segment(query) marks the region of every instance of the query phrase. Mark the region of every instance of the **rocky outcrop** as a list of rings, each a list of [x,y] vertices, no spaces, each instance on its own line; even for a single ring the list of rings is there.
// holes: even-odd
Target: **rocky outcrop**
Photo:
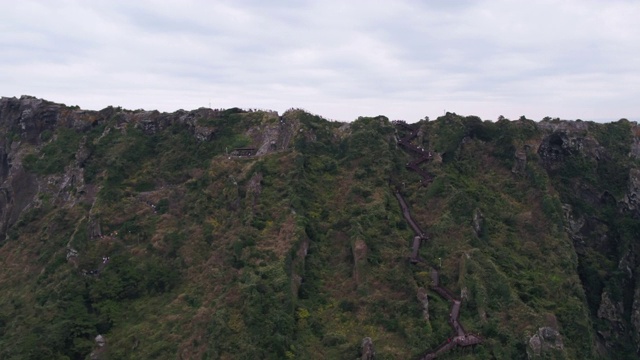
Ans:
[[[89,355],[89,359],[94,360],[98,360],[105,359],[107,358],[105,352],[106,354],[107,342],[105,336],[104,336],[100,334],[96,336],[94,340],[95,344],[95,349]]]
[[[624,319],[624,309],[622,301],[616,301],[606,290],[602,292],[600,304],[597,313],[598,318],[606,321],[607,325],[600,328],[598,332],[599,340],[602,344],[604,349],[611,348],[622,339],[626,337],[624,333],[626,332],[626,322]]]
[[[562,204],[564,219],[564,227],[566,232],[569,236],[575,245],[581,246],[584,242],[583,237],[580,232],[585,225],[585,221],[584,217],[579,217],[577,218],[574,216],[572,207],[568,204]]]
[[[261,183],[263,179],[262,173],[256,172],[251,178],[248,183],[246,189],[248,194],[250,194],[251,199],[252,203],[251,205],[252,211],[255,211],[255,207],[260,195],[262,191],[262,187]]]
[[[27,172],[19,165],[10,167],[9,173],[6,179],[0,186],[0,240],[4,239],[9,228],[17,221],[24,210],[33,202],[34,198],[38,191],[39,186],[35,176]]]
[[[624,197],[620,203],[620,205],[623,211],[627,211],[635,213],[640,217],[640,169],[632,168],[629,173],[629,177],[628,190]]]
[[[638,159],[640,158],[640,124],[639,126],[636,122],[632,122],[631,125],[632,141],[629,156],[633,158]]]
[[[634,295],[631,314],[631,324],[633,328],[634,338],[636,345],[636,351],[640,353],[640,287],[637,286],[635,290]]]
[[[551,327],[540,327],[538,332],[529,338],[527,352],[529,359],[540,357],[552,350],[557,350],[561,351],[565,348],[560,333],[555,329]]]
[[[617,302],[611,299],[611,297],[607,291],[603,291],[601,298],[601,304],[598,310],[597,314],[599,318],[610,321],[614,326],[614,324],[618,325],[622,324],[623,306],[621,302]]]
[[[482,213],[479,209],[475,209],[473,214],[472,221],[472,225],[474,232],[477,237],[479,237],[482,235],[484,222],[484,217]]]
[[[50,102],[30,96],[23,96],[19,98],[0,98],[0,141],[0,240],[4,239],[8,230],[27,209],[41,207],[42,198],[50,199],[52,205],[68,207],[75,205],[79,200],[92,204],[96,191],[87,188],[84,182],[84,165],[92,153],[85,137],[81,138],[77,149],[73,149],[74,159],[62,172],[43,176],[27,170],[23,165],[24,158],[45,145],[50,141],[57,128],[70,128],[82,134],[101,124],[111,124],[104,130],[105,134],[114,129],[124,132],[126,124],[131,124],[147,134],[154,134],[174,124],[181,124],[187,127],[199,141],[210,141],[214,138],[215,128],[201,124],[204,120],[222,117],[223,111],[203,108],[189,112],[182,110],[172,113],[161,113],[157,111],[130,111],[119,108],[109,107],[99,111],[87,111]],[[100,236],[100,229],[89,229],[91,237]],[[47,195],[36,197],[37,194]]]
[[[44,100],[29,96],[23,96],[20,98],[6,98],[4,97],[0,99],[0,126],[7,131],[19,136],[20,141],[25,141],[31,144],[37,144],[42,141],[40,136],[47,130],[52,131],[60,122],[62,105],[49,102]]]
[[[361,360],[374,360],[375,358],[375,352],[372,340],[370,337],[365,337],[362,342],[361,349],[362,357],[361,355]]]
[[[424,319],[428,322],[429,320],[429,301],[426,289],[421,287],[419,288],[418,288],[416,296],[418,300],[422,306]]]
[[[293,259],[292,260],[291,272],[292,286],[292,294],[298,294],[301,286],[304,282],[304,271],[306,258],[308,254],[310,244],[310,240],[305,236],[300,243]]]
[[[521,175],[525,174],[526,170],[527,160],[527,154],[525,150],[519,150],[515,152],[514,157],[515,159],[514,164],[511,171],[515,174],[520,175]]]
[[[104,347],[106,344],[106,340],[104,336],[99,334],[99,335],[96,336],[95,340],[96,346],[100,347]]]
[[[558,119],[554,120],[546,120],[546,119],[535,124],[539,129],[544,130],[549,133],[557,132],[570,133],[570,134],[583,135],[587,133],[589,129],[589,123],[582,121],[563,121]]]
[[[261,125],[251,128],[246,132],[246,136],[252,139],[252,143],[257,149],[255,156],[260,156],[279,150],[286,149],[289,145],[290,140],[297,126],[297,124],[291,121],[287,121],[284,117],[279,117],[277,113],[273,112],[265,113],[263,121]]]
[[[100,223],[97,219],[93,218],[90,218],[87,227],[89,238],[92,239],[98,238],[102,237],[102,233]]]
[[[543,138],[538,148],[538,153],[544,166],[549,170],[554,170],[564,165],[561,163],[567,158],[573,155],[581,154],[596,159],[600,159],[603,153],[603,149],[594,137],[588,135],[588,123],[575,121],[577,122],[562,122],[558,123],[542,122],[538,123],[538,128],[546,130],[550,133]]]

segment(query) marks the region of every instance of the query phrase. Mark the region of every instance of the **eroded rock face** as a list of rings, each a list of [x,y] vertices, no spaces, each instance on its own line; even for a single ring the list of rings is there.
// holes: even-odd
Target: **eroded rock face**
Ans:
[[[533,353],[534,355],[539,356],[540,356],[542,347],[542,343],[540,338],[537,333],[530,338],[528,342],[530,349]],[[529,359],[531,359],[533,355],[529,354]]]
[[[630,168],[628,190],[621,202],[621,206],[624,211],[636,212],[640,216],[640,169]]]
[[[519,150],[515,152],[514,157],[515,159],[514,164],[512,168],[512,172],[515,174],[521,175],[525,174],[526,170],[527,160],[527,154],[525,150]]]
[[[40,134],[46,130],[53,130],[59,119],[59,112],[61,105],[51,103],[29,96],[23,96],[19,99],[15,98],[4,98],[0,99],[0,119],[2,119],[2,125],[14,133],[20,134],[20,138],[32,144],[36,144],[40,142]]]
[[[632,306],[631,319],[631,323],[635,334],[634,338],[636,346],[636,351],[640,351],[640,287],[636,287]]]
[[[256,172],[249,181],[247,187],[247,193],[252,194],[252,208],[254,208],[262,191],[262,187],[261,184],[263,177],[262,173]]]
[[[571,150],[570,141],[566,133],[562,132],[553,133],[545,138],[538,149],[538,153],[547,167],[555,163],[560,162],[567,156],[571,155]]]
[[[106,344],[106,340],[104,336],[102,335],[97,335],[95,339],[95,342],[98,347],[104,347]]]
[[[621,323],[622,321],[623,308],[622,303],[613,301],[610,296],[608,292],[604,291],[601,297],[601,304],[598,310],[598,317],[609,321],[613,323]]]
[[[428,298],[426,289],[425,289],[421,287],[419,288],[418,288],[416,296],[418,300],[421,304],[423,309],[423,316],[426,321],[429,321],[429,300]]]
[[[637,159],[640,158],[640,127],[637,123],[633,123],[631,130],[633,135],[631,147],[629,155],[630,156]]]
[[[371,360],[375,359],[375,352],[372,340],[370,337],[365,337],[362,342],[362,353],[361,360]]]
[[[107,358],[105,353],[107,342],[106,337],[100,334],[94,338],[95,346],[94,350],[90,353],[88,358],[92,360],[99,360]]]
[[[592,157],[596,159],[600,159],[603,150],[595,138],[585,135],[586,129],[586,125],[578,125],[585,123],[573,122],[564,123],[543,139],[538,148],[538,153],[544,166],[549,170],[553,170],[564,165],[561,163],[569,156],[580,154]],[[540,122],[537,127],[546,128],[544,122]]]
[[[595,217],[589,216],[577,216],[573,211],[571,206],[567,204],[563,204],[564,222],[564,227],[565,231],[573,243],[578,254],[582,254],[588,247],[600,252],[607,252],[613,245],[615,239],[611,239],[609,235],[610,231],[608,224]]]
[[[625,328],[626,328],[623,313],[624,315],[624,309],[622,301],[615,301],[607,291],[603,291],[601,298],[601,302],[597,314],[598,317],[609,322],[609,326],[599,331],[598,332],[605,347],[611,347],[613,342],[620,339],[620,336],[624,336]]]
[[[19,98],[0,98],[0,130],[4,135],[0,141],[0,241],[6,237],[7,230],[15,223],[23,212],[31,208],[37,208],[41,202],[35,194],[45,194],[58,206],[72,206],[82,199],[92,203],[95,191],[89,191],[84,185],[84,164],[91,155],[91,151],[84,137],[80,142],[79,148],[75,150],[75,160],[67,166],[63,172],[45,176],[38,176],[24,169],[22,163],[25,156],[46,143],[56,128],[64,127],[73,129],[81,133],[89,130],[97,124],[115,118],[117,128],[133,122],[146,133],[152,134],[172,124],[182,122],[195,129],[199,118],[214,117],[218,114],[211,109],[188,112],[183,111],[170,114],[153,111],[125,111],[111,107],[98,111],[86,111],[76,108],[50,102],[30,96],[23,96]],[[196,129],[196,137],[203,132]]]
[[[541,121],[536,124],[538,128],[546,130],[550,132],[559,132],[582,133],[588,131],[590,125],[586,122],[580,121],[546,121]]]
[[[560,333],[555,329],[551,327],[540,327],[535,335],[531,336],[528,342],[529,348],[527,349],[528,357],[533,358],[544,355],[544,353],[554,350],[562,351],[565,348]]]
[[[11,168],[5,181],[0,186],[0,240],[4,239],[7,231],[18,219],[23,211],[33,202],[34,198],[38,191],[39,186],[35,176],[27,172],[20,166],[16,166]]]
[[[87,229],[89,238],[92,239],[101,238],[102,234],[100,223],[97,218],[90,218],[88,224]]]
[[[571,205],[567,204],[562,204],[564,219],[564,226],[565,230],[569,236],[572,240],[574,244],[579,245],[583,245],[584,240],[580,232],[583,228],[585,224],[585,220],[584,217],[575,217]]]
[[[480,237],[482,235],[484,222],[484,217],[482,213],[479,209],[475,209],[472,220],[472,226],[476,236]]]
[[[310,240],[305,236],[300,243],[298,248],[296,252],[296,256],[292,260],[292,290],[294,294],[298,294],[300,288],[304,282],[304,277],[302,276],[304,271],[304,266],[308,252],[310,244]]]

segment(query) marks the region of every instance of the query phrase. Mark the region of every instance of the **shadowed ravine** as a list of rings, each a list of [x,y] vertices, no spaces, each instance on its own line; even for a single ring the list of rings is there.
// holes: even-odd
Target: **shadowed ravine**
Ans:
[[[432,290],[451,303],[451,308],[448,321],[453,330],[453,334],[441,343],[437,348],[429,350],[419,356],[420,360],[434,359],[440,355],[457,347],[466,347],[478,344],[482,342],[482,337],[467,332],[459,321],[460,310],[461,306],[461,300],[456,298],[454,294],[440,284],[439,274],[437,269],[431,267]],[[421,182],[426,187],[434,178],[418,165],[429,160],[432,158],[432,154],[423,148],[411,144],[411,141],[417,136],[419,129],[413,127],[402,121],[395,121],[394,123],[398,129],[404,129],[410,131],[408,135],[398,140],[398,144],[415,155],[415,159],[407,163],[406,167],[416,172],[423,178]],[[419,257],[419,248],[422,243],[429,240],[427,235],[412,217],[408,205],[397,188],[394,193],[402,209],[403,216],[415,234],[412,245],[412,250],[410,262],[414,264],[425,261]]]

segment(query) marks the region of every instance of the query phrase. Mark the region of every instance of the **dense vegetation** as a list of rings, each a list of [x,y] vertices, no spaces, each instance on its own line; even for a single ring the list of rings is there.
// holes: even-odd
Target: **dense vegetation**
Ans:
[[[0,245],[0,359],[84,359],[93,351],[103,358],[304,359],[358,359],[363,337],[372,337],[378,359],[410,358],[438,345],[451,332],[447,320],[449,305],[439,297],[430,297],[428,320],[415,294],[430,283],[427,266],[408,262],[412,233],[403,219],[390,184],[397,184],[431,237],[419,255],[441,271],[441,282],[464,297],[461,321],[486,341],[473,350],[447,355],[459,359],[527,359],[528,339],[542,327],[556,328],[562,336],[564,349],[545,351],[543,358],[572,359],[598,358],[596,332],[611,325],[597,316],[603,290],[624,305],[622,322],[629,328],[636,278],[619,269],[618,262],[634,250],[640,223],[632,212],[620,213],[617,202],[627,193],[629,169],[639,165],[629,154],[632,141],[631,123],[623,121],[606,125],[588,124],[583,136],[592,137],[603,149],[597,159],[585,151],[570,150],[558,161],[537,150],[549,134],[530,120],[491,122],[452,114],[418,124],[423,131],[417,141],[438,156],[426,166],[436,179],[425,188],[416,174],[404,168],[408,156],[395,145],[395,129],[386,117],[360,118],[348,125],[328,121],[300,110],[290,110],[282,116],[232,109],[197,119],[196,125],[214,129],[211,139],[197,139],[191,124],[175,122],[152,132],[134,121],[123,121],[121,109],[83,129],[62,125],[42,132],[36,142],[22,143],[24,168],[44,183],[65,180],[74,168],[83,174],[55,193],[41,187],[32,205],[26,208]],[[289,146],[251,157],[229,157],[229,149],[260,146],[250,129],[279,125],[293,128]],[[566,232],[565,204],[570,205],[573,218],[598,218],[600,226],[578,247]],[[632,335],[611,339],[610,358],[636,357]],[[581,188],[599,196],[606,192],[614,200],[594,204]],[[102,333],[108,346],[97,351],[93,338]],[[589,241],[598,234],[607,233],[605,244]],[[517,164],[516,151],[526,154],[526,164]],[[14,132],[6,131],[7,141],[20,142]]]

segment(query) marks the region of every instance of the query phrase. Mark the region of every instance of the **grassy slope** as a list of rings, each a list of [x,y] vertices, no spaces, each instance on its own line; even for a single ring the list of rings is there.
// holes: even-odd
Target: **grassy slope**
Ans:
[[[86,165],[87,182],[102,186],[97,203],[68,207],[47,203],[19,223],[0,249],[0,285],[0,358],[83,358],[92,348],[92,337],[106,333],[112,358],[346,358],[357,358],[362,337],[371,336],[380,359],[406,358],[438,345],[449,333],[447,304],[437,296],[430,297],[430,322],[424,319],[415,291],[428,285],[428,267],[407,262],[412,234],[404,222],[388,181],[404,183],[403,191],[417,220],[433,237],[420,251],[429,264],[441,266],[443,284],[454,291],[467,290],[461,320],[468,330],[481,334],[487,341],[473,353],[452,353],[453,358],[526,358],[525,339],[542,326],[555,326],[563,336],[566,352],[550,354],[557,358],[592,358],[592,329],[585,297],[577,273],[578,259],[562,227],[562,209],[553,182],[535,161],[529,161],[525,177],[510,173],[515,146],[540,140],[541,135],[522,122],[490,124],[451,115],[422,125],[424,146],[443,153],[443,163],[427,165],[437,178],[428,188],[418,186],[417,176],[403,168],[408,156],[393,144],[393,126],[384,117],[359,119],[347,130],[301,111],[288,114],[302,125],[293,149],[253,159],[227,159],[224,147],[246,145],[243,132],[262,120],[254,115],[230,113],[209,123],[218,128],[218,137],[209,143],[199,143],[178,125],[149,137],[132,128],[103,135],[102,128],[87,136],[94,153]],[[105,253],[113,259],[98,278],[81,276],[79,269],[96,267]],[[104,234],[116,234],[96,241],[87,237],[89,219],[99,219]],[[64,260],[68,241],[81,254],[78,270]],[[477,237],[470,224],[475,210],[484,214],[483,232]],[[367,257],[359,259],[354,249],[364,241]],[[32,160],[35,171],[56,171]],[[310,245],[306,259],[299,250],[307,240]],[[260,192],[250,185],[262,176]],[[459,145],[466,134],[470,139]]]

